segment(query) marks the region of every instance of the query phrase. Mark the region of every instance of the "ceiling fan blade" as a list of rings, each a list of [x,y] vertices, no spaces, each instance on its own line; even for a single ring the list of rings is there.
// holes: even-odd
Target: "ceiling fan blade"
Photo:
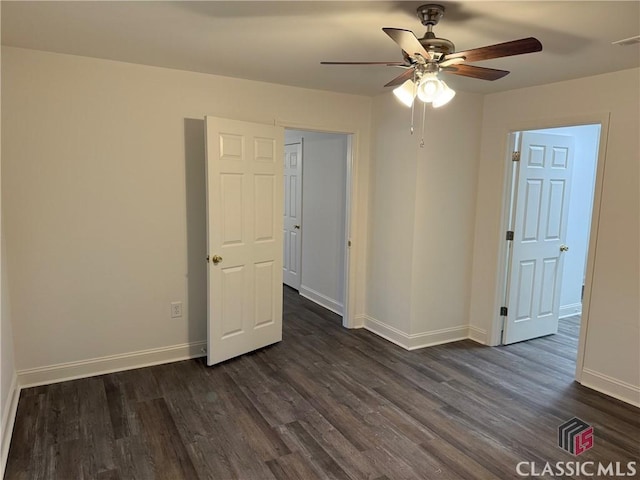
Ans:
[[[404,62],[342,62],[322,61],[321,64],[326,65],[376,65],[397,66],[409,66]]]
[[[491,81],[499,79],[509,74],[509,71],[488,68],[475,66],[473,65],[462,64],[458,65],[454,65],[442,68],[444,72],[479,79],[487,80]]]
[[[439,66],[442,67],[446,67],[463,63],[465,61],[465,57],[456,57],[439,62]]]
[[[404,83],[405,81],[413,78],[415,68],[409,68],[402,73],[386,84],[384,86],[386,87],[400,85]]]
[[[474,62],[510,56],[537,52],[542,50],[542,44],[536,38],[530,37],[508,42],[457,52],[446,55],[444,61],[454,58],[463,57],[469,62]]]
[[[420,54],[426,59],[430,59],[431,55],[426,51],[418,39],[412,31],[403,29],[391,28],[382,28],[385,33],[401,47],[408,55],[413,56]]]

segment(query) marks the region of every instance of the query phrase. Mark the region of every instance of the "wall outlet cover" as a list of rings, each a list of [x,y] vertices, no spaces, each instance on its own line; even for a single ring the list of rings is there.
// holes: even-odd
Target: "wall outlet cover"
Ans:
[[[172,302],[171,305],[171,318],[178,318],[182,316],[182,302]]]

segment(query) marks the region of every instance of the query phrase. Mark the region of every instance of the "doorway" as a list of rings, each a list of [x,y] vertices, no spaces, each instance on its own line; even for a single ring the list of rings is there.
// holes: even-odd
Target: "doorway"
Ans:
[[[344,317],[345,313],[349,239],[348,204],[350,196],[350,181],[351,135],[342,133],[329,133],[305,130],[285,129],[284,226],[283,258],[283,283],[298,291],[303,296],[335,313]]]
[[[282,337],[283,275],[283,229],[284,181],[284,126],[205,116],[206,157],[207,257],[207,364],[212,365],[280,341]],[[342,246],[341,269],[328,283],[335,281],[340,287],[342,325],[353,329],[352,299],[354,282],[349,280],[352,270],[350,263],[356,257],[350,255],[352,209],[355,204],[351,201],[354,148],[358,134],[341,134],[346,152],[339,164],[344,170],[343,180],[338,182],[320,176],[315,186],[323,202],[311,203],[321,219],[330,219],[342,233],[336,237]],[[342,218],[327,211],[328,201],[335,196],[342,198]],[[323,252],[314,250],[313,258],[329,263]],[[327,163],[319,163],[321,173],[327,170]],[[307,137],[313,137],[318,132],[306,132]],[[339,189],[334,196],[330,187]],[[318,250],[324,243],[317,243]]]
[[[505,200],[508,219],[506,258],[502,281],[504,286],[504,306],[501,310],[503,325],[500,341],[503,345],[559,333],[564,337],[572,337],[577,346],[587,274],[587,264],[601,132],[601,124],[571,126],[512,132],[508,141],[511,145],[509,159],[512,167]]]

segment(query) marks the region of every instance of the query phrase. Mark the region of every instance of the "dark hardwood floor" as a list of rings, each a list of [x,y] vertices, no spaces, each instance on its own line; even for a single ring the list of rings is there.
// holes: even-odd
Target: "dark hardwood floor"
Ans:
[[[5,479],[99,479],[218,479],[497,479],[518,478],[515,468],[518,461],[534,462],[542,468],[545,462],[570,461],[637,462],[640,451],[640,410],[573,383],[577,339],[577,319],[562,322],[560,334],[505,347],[491,348],[465,341],[408,352],[364,330],[351,331],[341,328],[339,317],[285,289],[284,339],[281,343],[208,369],[202,358],[22,390]],[[577,458],[557,447],[557,426],[575,415],[595,427],[595,446]]]

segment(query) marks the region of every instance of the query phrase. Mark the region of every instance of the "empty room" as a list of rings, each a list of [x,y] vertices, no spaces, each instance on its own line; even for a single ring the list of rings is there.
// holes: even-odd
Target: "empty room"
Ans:
[[[404,1],[1,1],[1,32],[0,479],[162,480],[384,479],[631,478],[640,475],[640,14],[640,1],[412,2]]]

